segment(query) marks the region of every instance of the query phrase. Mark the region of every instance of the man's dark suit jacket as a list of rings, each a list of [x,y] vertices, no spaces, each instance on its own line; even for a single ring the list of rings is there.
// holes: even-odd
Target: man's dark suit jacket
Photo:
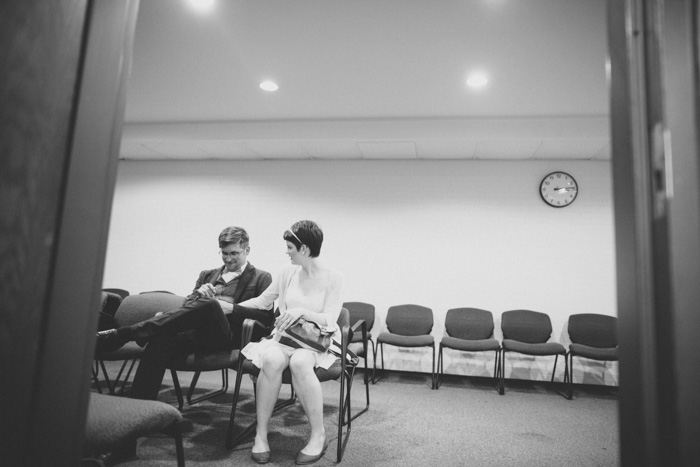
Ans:
[[[272,278],[270,273],[262,270],[258,270],[249,262],[246,268],[243,272],[238,281],[234,291],[231,286],[225,286],[221,295],[232,297],[235,304],[258,296],[272,283]],[[214,284],[224,270],[225,266],[201,272],[192,293],[186,299],[186,303],[197,299],[197,295],[196,291],[205,283]]]
[[[234,305],[234,311],[225,317],[229,324],[225,329],[219,327],[222,310],[218,303],[212,299],[197,300],[198,294],[191,293],[182,307],[170,313],[139,323],[145,329],[173,327],[175,322],[181,327],[195,319],[201,324],[205,319],[209,321],[209,325],[202,327],[209,332],[219,330],[217,338],[210,338],[204,333],[197,335],[195,329],[182,329],[174,333],[161,331],[150,340],[144,351],[131,388],[131,398],[156,400],[167,364],[173,358],[198,350],[203,345],[209,348],[214,341],[222,344],[221,350],[229,348],[240,348],[242,323],[247,318],[256,319],[269,327],[274,321],[273,310],[260,310]],[[250,262],[237,281],[236,290],[227,290],[225,285],[221,296],[231,297],[235,303],[257,297],[271,284],[272,280],[270,273],[255,268]],[[202,271],[195,287],[195,291],[205,283],[215,284],[223,270],[222,268]],[[257,329],[252,338],[258,339],[270,331]],[[226,342],[221,337],[224,331],[231,334],[225,338]],[[229,289],[234,289],[233,284],[229,284]]]

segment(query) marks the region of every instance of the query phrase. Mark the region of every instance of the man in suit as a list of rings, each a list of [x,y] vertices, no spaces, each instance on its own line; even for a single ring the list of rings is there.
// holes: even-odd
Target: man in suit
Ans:
[[[221,267],[200,272],[192,293],[187,297],[182,307],[159,314],[152,318],[133,325],[97,332],[98,346],[117,348],[132,339],[145,348],[129,394],[132,398],[156,400],[168,361],[179,356],[195,352],[210,352],[240,348],[243,321],[247,318],[255,319],[270,327],[274,321],[273,310],[259,310],[242,307],[235,304],[260,295],[273,282],[270,273],[257,269],[246,260],[250,250],[248,233],[240,227],[227,227],[219,235],[220,254],[224,263]]]

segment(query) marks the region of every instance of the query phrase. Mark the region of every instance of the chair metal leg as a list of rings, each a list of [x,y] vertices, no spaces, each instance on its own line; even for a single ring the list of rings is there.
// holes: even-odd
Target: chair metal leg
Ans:
[[[136,359],[132,359],[128,370],[122,382],[120,390],[117,392],[119,395],[123,395],[125,390],[126,385],[129,380],[129,378],[137,360]],[[127,361],[125,361],[120,370],[115,381],[115,389],[124,368],[125,368]]]
[[[373,365],[372,380],[372,384],[376,384],[375,375],[375,371],[377,367],[377,352],[381,343],[377,343],[376,348],[373,343]]]
[[[352,416],[350,420],[353,420],[368,411],[370,405],[369,382],[367,358],[364,358],[365,362],[364,377],[363,376],[364,381],[366,396],[366,407],[356,414]],[[354,378],[354,368],[351,376]]]
[[[555,355],[555,362],[553,368],[551,379],[551,382],[554,382],[555,373],[558,360],[558,355]]]
[[[350,393],[352,381],[351,376],[346,372],[341,375],[340,382],[341,387],[340,389],[338,415],[338,433],[337,456],[337,462],[340,463],[351,432],[351,422],[355,417],[351,417],[351,404]],[[343,426],[347,426],[345,436],[343,436]]]
[[[185,467],[184,451],[181,431],[179,422],[176,422],[163,432],[174,439],[176,449],[176,453],[177,463],[178,467]]]
[[[438,372],[436,381],[436,385],[435,389],[439,389],[444,370],[443,355],[443,347],[442,343],[439,344],[438,359]]]
[[[565,376],[564,380],[565,388],[565,396],[569,401],[571,398],[568,393],[566,385],[569,384],[571,378],[567,378],[572,376],[570,373],[569,358],[568,360],[567,355],[565,352],[564,356],[565,368]]]
[[[230,450],[231,448],[235,446],[233,436],[233,432],[235,417],[240,391],[241,382],[242,378],[242,374],[241,367],[239,366],[236,377],[236,381],[234,387],[234,393],[233,397],[231,413],[225,442],[226,448]]]
[[[564,394],[560,393],[559,391],[555,389],[555,393],[556,392],[562,395],[567,399],[570,399],[568,391],[569,369],[569,363],[568,365],[569,359],[567,358],[567,354],[565,351],[564,356],[564,361],[565,365],[563,381],[564,389]],[[554,380],[556,367],[559,355],[555,355],[555,361],[552,373],[551,381],[553,384]]]
[[[127,363],[128,365],[130,360],[124,360],[116,377],[113,382],[109,378],[104,361],[99,361],[99,367],[97,362],[96,364],[97,370],[97,377],[99,377],[99,369],[101,369],[105,379],[105,382],[111,395],[116,395],[114,394],[122,395],[124,392],[126,384],[127,383],[132,370],[136,363],[136,359],[133,359],[125,377],[122,382],[120,390],[116,391]],[[101,392],[99,385],[98,386],[98,391]]]
[[[105,378],[105,384],[107,385],[108,391],[110,395],[114,395],[114,386],[115,388],[117,382],[113,385],[110,380],[105,366],[104,361],[100,360],[99,364],[102,370],[104,378]]]
[[[501,363],[500,376],[500,381],[499,394],[504,396],[505,392],[505,385],[504,381],[505,367],[505,357],[506,353],[505,349],[501,349],[501,358],[500,365]]]
[[[501,393],[500,388],[500,380],[502,368],[501,355],[501,350],[495,350],[494,369],[494,375],[495,387],[499,393]]]
[[[376,367],[376,349],[374,341],[370,340],[367,341],[372,344],[372,355],[373,359],[372,376],[372,384],[374,384],[374,371]]]
[[[383,342],[378,342],[377,345],[377,350],[378,350],[380,354],[381,365],[380,380],[384,375],[384,365],[383,350],[384,346]],[[373,384],[376,384],[376,378],[375,380],[374,370],[373,372]],[[376,352],[375,354],[375,369],[376,367]]]
[[[102,390],[101,385],[100,386],[98,375],[99,377],[99,364],[97,360],[95,360],[92,369],[91,374],[92,372],[92,378],[98,393],[102,394]]]
[[[182,411],[184,406],[184,401],[181,388],[177,374],[175,370],[171,370],[171,375],[174,387],[176,394],[178,405],[178,410]]]
[[[432,352],[432,361],[431,386],[431,390],[433,390],[437,389],[436,386],[436,378],[435,357],[435,347],[434,342],[431,346]]]
[[[187,395],[187,399],[189,406],[197,403],[225,393],[227,392],[229,384],[228,369],[221,369],[222,375],[222,385],[220,389],[210,391],[195,398],[193,398],[194,391],[198,380],[198,378],[201,372],[197,371],[194,376],[189,388]]]
[[[573,395],[573,355],[570,351],[565,358],[569,357],[568,358],[568,377],[566,382],[567,384],[567,398],[572,401]]]

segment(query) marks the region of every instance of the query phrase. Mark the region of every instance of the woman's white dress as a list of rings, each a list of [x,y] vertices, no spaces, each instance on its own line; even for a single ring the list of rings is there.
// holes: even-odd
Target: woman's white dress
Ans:
[[[337,322],[342,306],[340,295],[342,283],[342,274],[334,270],[330,270],[319,278],[318,283],[314,284],[311,292],[306,292],[299,286],[299,275],[301,271],[301,266],[291,265],[283,269],[262,295],[238,304],[242,306],[263,309],[269,308],[276,299],[281,313],[289,309],[299,308],[318,313],[324,313],[328,324],[327,329],[335,332],[333,339],[340,342],[340,331]],[[261,367],[262,361],[261,356],[265,349],[271,346],[283,346],[288,353],[295,350],[272,339],[264,339],[259,342],[250,343],[241,351],[245,357],[252,361],[256,366]],[[324,352],[316,352],[316,367],[328,368],[336,361],[336,356],[328,351]]]

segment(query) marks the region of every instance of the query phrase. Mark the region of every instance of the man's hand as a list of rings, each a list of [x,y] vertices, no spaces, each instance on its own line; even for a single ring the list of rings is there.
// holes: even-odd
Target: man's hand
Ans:
[[[208,298],[214,298],[215,296],[215,289],[213,285],[209,283],[206,283],[201,286],[197,291],[197,293],[201,296],[199,297]]]

